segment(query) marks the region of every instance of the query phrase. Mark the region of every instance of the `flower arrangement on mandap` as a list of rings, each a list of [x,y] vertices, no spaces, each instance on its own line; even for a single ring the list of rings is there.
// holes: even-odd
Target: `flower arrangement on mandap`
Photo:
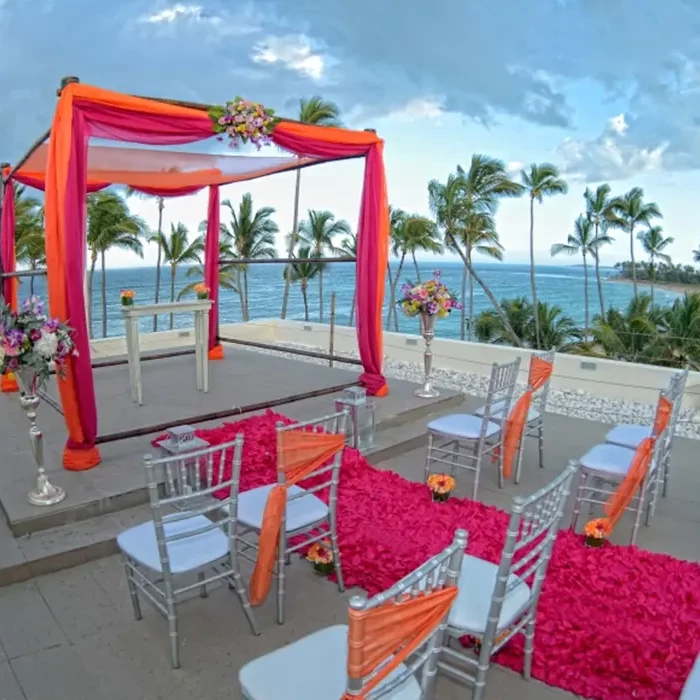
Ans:
[[[599,518],[590,521],[584,526],[585,544],[590,547],[601,547],[604,545],[611,533],[610,525],[607,519],[603,518]]]
[[[135,294],[134,290],[128,289],[124,289],[119,292],[122,306],[132,306],[134,303]]]
[[[198,299],[202,300],[206,300],[209,298],[210,288],[206,284],[202,283],[197,283],[193,288],[193,290],[197,296]]]
[[[72,329],[55,319],[48,318],[41,300],[33,296],[24,302],[20,310],[16,312],[11,311],[9,306],[4,306],[0,314],[0,373],[9,372],[16,373],[22,384],[23,391],[31,393],[44,384],[50,375],[50,364],[54,362],[58,375],[62,376],[67,358],[78,354],[72,338]],[[27,375],[32,379],[28,382],[23,380]]]
[[[321,540],[323,541],[312,544],[306,555],[306,559],[312,563],[315,571],[319,574],[328,576],[334,571],[334,563],[333,554],[330,541],[326,540]]]
[[[447,501],[449,498],[456,485],[455,479],[451,476],[446,474],[431,474],[427,480],[427,484],[431,492],[433,501],[442,502]]]
[[[408,283],[404,284],[401,289],[403,295],[399,302],[404,313],[408,316],[415,316],[419,314],[444,318],[454,309],[460,309],[461,305],[458,301],[456,294],[448,289],[442,282],[440,270],[434,270],[433,278],[425,282],[416,284]]]
[[[270,145],[272,131],[279,120],[274,115],[274,110],[265,107],[258,103],[236,97],[233,101],[227,102],[225,106],[216,106],[209,111],[209,115],[212,120],[214,133],[221,134],[220,141],[226,135],[229,139],[229,147],[238,148],[241,144],[249,141],[255,145],[258,150],[264,145]]]

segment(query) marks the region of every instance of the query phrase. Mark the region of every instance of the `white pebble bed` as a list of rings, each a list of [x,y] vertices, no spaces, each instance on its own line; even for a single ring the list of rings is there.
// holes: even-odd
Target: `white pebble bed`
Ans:
[[[635,424],[650,424],[653,420],[655,405],[594,395],[581,390],[558,390],[551,388],[549,394],[547,412],[610,424],[628,423]],[[485,397],[488,390],[489,376],[434,367],[432,375],[433,382],[436,386],[460,391],[474,396]],[[384,357],[384,372],[387,377],[422,384],[424,374],[422,365],[394,360],[388,357]],[[700,439],[700,416],[692,409],[683,409],[676,424],[676,435],[694,439]],[[249,348],[254,351],[327,366],[328,360],[305,357],[286,352]],[[279,343],[288,347],[327,353],[327,349],[292,343]],[[342,357],[357,358],[357,353],[345,353],[336,351],[336,355]],[[517,385],[521,394],[525,389],[525,385]],[[340,364],[344,368],[349,366]]]

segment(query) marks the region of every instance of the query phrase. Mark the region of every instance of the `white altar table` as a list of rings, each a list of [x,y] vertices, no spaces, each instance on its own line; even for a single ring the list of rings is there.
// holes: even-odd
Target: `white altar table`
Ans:
[[[198,390],[208,393],[208,357],[207,348],[209,317],[209,312],[213,302],[209,300],[196,300],[190,301],[161,303],[157,304],[122,306],[121,310],[124,321],[128,356],[128,363],[131,387],[132,400],[143,405],[139,337],[139,318],[143,316],[152,316],[156,314],[164,314],[190,312],[194,312],[195,354],[195,358],[197,385]]]

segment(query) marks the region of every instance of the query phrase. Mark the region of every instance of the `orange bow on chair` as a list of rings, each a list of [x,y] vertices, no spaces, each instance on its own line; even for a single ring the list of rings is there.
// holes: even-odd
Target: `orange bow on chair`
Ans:
[[[350,678],[363,679],[369,675],[391,656],[391,661],[381,666],[381,670],[368,681],[359,695],[346,693],[341,700],[361,700],[417,649],[446,616],[458,592],[457,586],[450,586],[398,603],[390,601],[377,608],[359,611],[351,610],[349,614],[348,649],[348,674]]]
[[[664,432],[668,425],[672,409],[672,404],[665,396],[661,396],[658,401],[652,435],[641,442],[637,449],[627,474],[605,506],[606,520],[610,533],[633,498],[635,493],[643,482],[650,466],[655,445],[660,435]]]
[[[503,444],[503,472],[505,478],[510,478],[515,455],[525,427],[534,392],[543,386],[552,374],[553,364],[537,357],[531,357],[528,381],[528,387],[526,391],[519,399],[506,420]]]
[[[345,446],[345,435],[308,432],[302,430],[278,432],[278,471],[283,471],[286,476],[285,484],[279,484],[270,491],[265,507],[259,541],[258,555],[250,584],[250,603],[255,606],[263,603],[269,591],[279,540],[280,529],[286,508],[288,487],[299,482],[320,467]]]

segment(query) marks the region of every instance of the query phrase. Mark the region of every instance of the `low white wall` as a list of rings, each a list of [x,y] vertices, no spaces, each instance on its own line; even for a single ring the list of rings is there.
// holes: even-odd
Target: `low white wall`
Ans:
[[[557,353],[552,384],[555,388],[565,390],[582,390],[598,396],[653,403],[660,389],[665,388],[674,369]],[[521,381],[526,382],[530,351],[496,345],[437,338],[432,343],[434,367],[488,375],[492,364],[509,361],[519,356],[522,362]],[[300,344],[328,348],[329,325],[274,319],[265,319],[244,324],[234,324],[236,337]],[[423,340],[418,336],[384,331],[384,355],[393,360],[421,364],[423,356]],[[341,352],[357,352],[357,344],[355,328],[335,327],[335,350]],[[683,405],[688,408],[700,408],[700,373],[691,371]]]

